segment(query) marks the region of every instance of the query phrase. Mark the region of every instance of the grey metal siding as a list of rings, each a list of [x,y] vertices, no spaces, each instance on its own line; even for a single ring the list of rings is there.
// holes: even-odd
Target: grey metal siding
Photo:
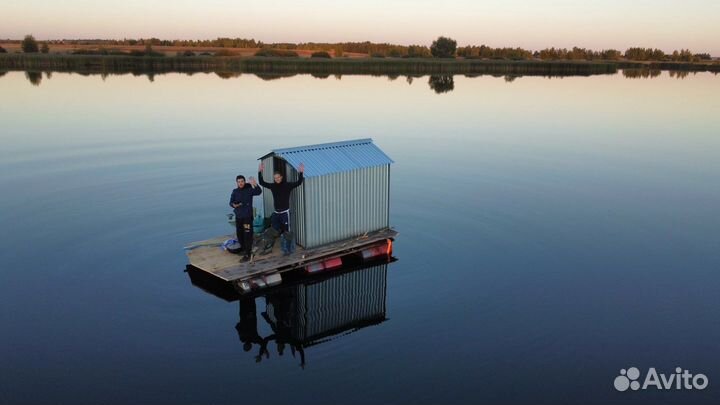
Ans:
[[[304,207],[296,206],[305,210],[304,223],[297,228],[302,230],[303,247],[309,248],[360,235],[369,232],[389,227],[389,164],[309,178],[305,180],[304,191]],[[298,208],[294,212],[301,212]]]
[[[306,248],[306,235],[305,212],[304,204],[305,194],[305,183],[292,191],[290,201],[290,229],[295,235],[296,244]],[[290,165],[286,164],[286,179],[289,181],[297,181],[299,177],[299,173]]]
[[[263,201],[264,217],[269,219],[274,209],[274,205],[272,193],[267,189],[263,188]],[[274,171],[273,164],[273,157],[270,155],[261,160],[264,165],[264,169],[262,173],[264,181],[269,182],[273,182],[273,175]]]

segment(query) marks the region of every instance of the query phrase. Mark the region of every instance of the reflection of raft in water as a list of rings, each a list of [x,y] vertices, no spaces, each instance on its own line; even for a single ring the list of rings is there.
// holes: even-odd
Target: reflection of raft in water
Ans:
[[[277,246],[267,255],[255,254],[250,262],[242,262],[239,257],[220,248],[221,244],[232,236],[228,235],[194,243],[186,248],[191,265],[220,279],[231,283],[242,293],[282,282],[281,273],[296,269],[303,269],[310,273],[338,268],[352,256],[361,256],[365,259],[391,255],[393,241],[398,233],[389,226],[390,165],[394,162],[369,139],[356,140],[273,150],[259,159],[264,163],[263,178],[270,179],[276,171],[284,174],[285,180],[294,181],[298,179],[297,168],[304,164],[304,182],[290,194],[290,228],[295,236],[297,244],[296,252],[284,257]],[[265,190],[262,194],[266,222],[273,211],[272,193]]]
[[[228,301],[239,300],[239,321],[235,327],[245,350],[256,353],[256,362],[277,355],[282,356],[287,349],[304,366],[306,348],[352,333],[369,326],[380,324],[386,320],[387,269],[389,264],[376,262],[354,267],[345,267],[333,273],[320,273],[307,277],[288,277],[284,284],[251,294],[239,294],[227,284],[192,267],[188,271],[193,284]],[[262,337],[258,328],[263,323],[270,327],[271,332]],[[256,306],[257,299],[264,300],[264,309],[259,315]]]

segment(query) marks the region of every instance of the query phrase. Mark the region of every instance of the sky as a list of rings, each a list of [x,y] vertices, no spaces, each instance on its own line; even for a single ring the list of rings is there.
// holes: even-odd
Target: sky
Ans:
[[[205,39],[221,37],[255,38],[267,42],[325,42],[366,41],[429,45],[437,36],[444,35],[456,39],[460,45],[518,46],[535,50],[547,47],[568,47],[577,46],[595,49],[625,49],[631,46],[656,47],[666,51],[683,48],[720,56],[720,0],[608,0],[604,1],[560,0],[495,0],[481,1],[459,0],[436,1],[424,0],[249,0],[129,0],[123,1],[93,0],[2,0],[2,22],[0,26],[0,38],[18,39],[29,33],[40,39],[85,38],[127,38],[156,37],[164,39]]]

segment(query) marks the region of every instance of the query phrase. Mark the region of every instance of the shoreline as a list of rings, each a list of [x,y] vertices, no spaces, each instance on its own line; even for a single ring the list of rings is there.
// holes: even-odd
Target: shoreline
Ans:
[[[471,74],[570,76],[574,75],[583,76],[617,73],[619,69],[671,70],[695,72],[720,72],[720,63],[604,61],[570,61],[459,59],[415,58],[334,58],[270,57],[246,56],[156,56],[24,54],[0,54],[0,70],[11,71],[37,71],[95,73],[192,73],[196,72],[219,73],[314,74],[444,75]]]

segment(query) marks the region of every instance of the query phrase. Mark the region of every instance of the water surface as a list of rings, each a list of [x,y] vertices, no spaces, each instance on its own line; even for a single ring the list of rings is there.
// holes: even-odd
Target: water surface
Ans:
[[[213,74],[103,77],[55,73],[33,85],[23,72],[9,72],[0,78],[0,263],[0,402],[5,403],[341,403],[714,403],[720,381],[720,274],[720,124],[719,77],[704,72],[681,77],[667,74],[550,78],[454,77],[450,90],[445,79],[355,76],[322,79],[304,75],[267,81],[250,74],[225,79]],[[256,350],[245,352],[238,338],[239,306],[194,287],[185,271],[184,244],[233,231],[226,223],[227,199],[237,174],[253,175],[259,158],[271,148],[370,137],[397,162],[392,168],[391,222],[400,233],[394,249],[398,261],[386,266],[385,321],[304,349],[305,363],[269,345],[269,357],[256,362]],[[620,369],[632,366],[670,371],[678,366],[708,375],[711,385],[703,392],[616,392],[611,384]],[[267,300],[257,298],[259,334],[273,333],[261,316]]]

